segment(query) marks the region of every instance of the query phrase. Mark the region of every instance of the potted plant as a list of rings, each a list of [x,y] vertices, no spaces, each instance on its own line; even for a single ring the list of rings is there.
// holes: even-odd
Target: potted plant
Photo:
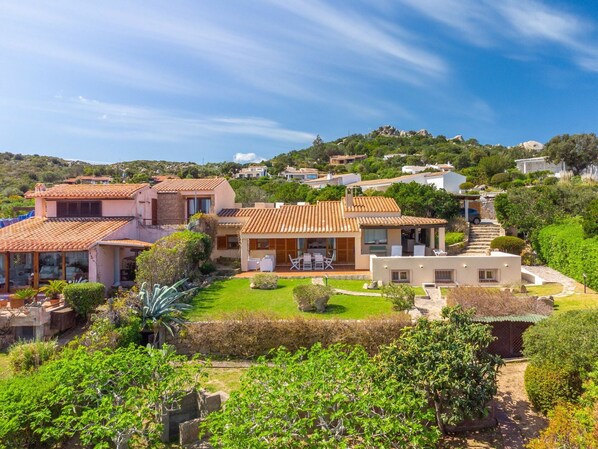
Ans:
[[[50,302],[50,304],[55,305],[59,304],[60,300],[59,298],[67,284],[67,282],[63,280],[50,280],[47,286],[43,286],[40,290],[40,292],[44,293],[46,297]]]
[[[37,297],[38,292],[35,288],[27,287],[17,291],[10,297],[9,302],[11,308],[18,308],[23,307],[27,303],[31,302]]]

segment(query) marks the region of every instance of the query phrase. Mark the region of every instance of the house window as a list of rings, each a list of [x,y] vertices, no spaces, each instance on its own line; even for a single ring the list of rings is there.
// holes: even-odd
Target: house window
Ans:
[[[269,239],[257,239],[257,249],[261,250],[270,249],[270,243]]]
[[[239,249],[239,235],[226,235],[224,236],[217,236],[217,249],[221,250],[234,249]]]
[[[392,271],[391,274],[391,281],[394,283],[409,283],[410,281],[410,274],[408,270],[398,270],[396,271]]]
[[[483,269],[479,270],[479,282],[481,283],[496,282],[498,281],[498,270],[496,269]]]
[[[188,218],[197,213],[203,213],[208,214],[211,210],[211,198],[187,198],[187,206]]]
[[[57,201],[57,217],[61,218],[70,217],[102,217],[101,208],[101,201]]]
[[[55,280],[62,279],[62,253],[58,252],[49,252],[45,253],[39,253],[39,283],[41,284],[46,283],[51,280]]]
[[[67,281],[74,281],[87,280],[89,276],[89,258],[87,250],[82,252],[69,252],[65,253],[65,273]]]
[[[364,229],[364,243],[369,245],[370,244],[387,244],[387,229]]]
[[[438,283],[454,283],[454,270],[435,270],[435,282]]]

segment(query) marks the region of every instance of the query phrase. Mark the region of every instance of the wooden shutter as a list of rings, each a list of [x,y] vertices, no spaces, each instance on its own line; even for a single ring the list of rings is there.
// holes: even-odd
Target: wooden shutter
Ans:
[[[250,239],[249,242],[249,249],[252,250],[257,250],[257,239]]]
[[[217,249],[219,250],[223,250],[227,249],[227,240],[226,236],[217,236]]]

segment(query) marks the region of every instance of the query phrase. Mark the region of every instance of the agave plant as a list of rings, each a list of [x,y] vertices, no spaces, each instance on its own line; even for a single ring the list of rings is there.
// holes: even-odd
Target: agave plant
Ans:
[[[178,290],[187,280],[183,279],[170,286],[163,286],[156,284],[150,289],[145,282],[142,284],[138,296],[141,303],[142,317],[142,324],[143,328],[151,328],[154,334],[154,346],[158,348],[162,346],[165,338],[164,331],[168,331],[173,336],[176,326],[184,325],[187,321],[184,316],[184,312],[190,309],[191,305],[183,302],[195,289],[183,291]]]

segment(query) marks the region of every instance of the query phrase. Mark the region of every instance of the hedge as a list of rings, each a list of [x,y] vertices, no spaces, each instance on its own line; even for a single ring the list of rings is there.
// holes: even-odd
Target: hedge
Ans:
[[[525,388],[530,401],[536,410],[546,414],[556,406],[560,402],[572,402],[578,398],[582,390],[582,382],[579,373],[568,367],[550,364],[537,365],[530,363],[525,370],[524,379]]]
[[[463,243],[464,241],[464,233],[462,232],[447,232],[445,236],[445,244],[446,246],[450,246],[454,244]]]
[[[308,285],[302,285],[296,286],[293,290],[293,297],[298,306],[299,310],[306,312],[314,311],[318,313],[324,313],[326,307],[331,295],[333,294],[333,290],[327,286],[310,284]]]
[[[66,286],[63,292],[66,304],[74,310],[80,316],[86,317],[98,306],[102,303],[105,297],[105,286],[100,283],[74,283]]]
[[[585,282],[583,274],[587,274],[587,286],[598,291],[598,237],[584,238],[584,233],[580,219],[570,219],[561,224],[548,226],[539,231],[534,246],[541,259],[549,266],[581,283]]]
[[[509,236],[501,236],[497,237],[491,241],[490,246],[493,249],[497,249],[500,251],[516,255],[520,255],[525,247],[525,241],[517,237]]]
[[[400,337],[401,329],[412,324],[408,314],[398,313],[384,319],[346,320],[328,320],[298,317],[284,320],[277,319],[267,314],[242,312],[229,316],[227,320],[189,323],[184,333],[172,341],[179,351],[186,354],[194,354],[198,353],[222,357],[252,358],[268,354],[273,349],[283,346],[292,352],[302,348],[309,348],[319,341],[325,348],[338,342],[351,345],[360,344],[371,354],[376,354],[380,346],[389,344]]]

